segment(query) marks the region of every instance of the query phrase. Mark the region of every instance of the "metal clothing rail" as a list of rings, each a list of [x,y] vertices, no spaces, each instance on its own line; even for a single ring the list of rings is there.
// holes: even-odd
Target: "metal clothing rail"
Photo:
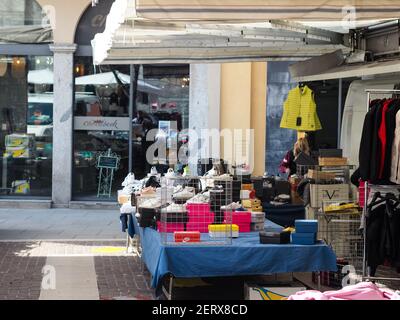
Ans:
[[[368,199],[369,194],[368,193],[368,189],[371,188],[371,191],[375,187],[383,189],[400,189],[400,185],[379,185],[371,184],[367,181],[365,181],[364,192],[363,225],[363,260],[362,279],[365,280],[400,281],[400,278],[380,277],[373,277],[369,276],[369,269],[367,268],[366,253],[366,227]],[[370,99],[372,94],[398,93],[400,93],[400,90],[396,89],[366,89],[365,91],[367,94],[367,112],[369,111],[370,103]]]

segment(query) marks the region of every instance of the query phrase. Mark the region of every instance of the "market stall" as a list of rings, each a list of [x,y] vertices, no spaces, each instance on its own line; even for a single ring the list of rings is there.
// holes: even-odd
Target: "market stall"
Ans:
[[[258,232],[251,232],[234,239],[232,245],[224,246],[178,246],[174,245],[166,246],[162,244],[160,233],[150,228],[140,228],[135,218],[133,218],[140,236],[143,251],[142,258],[152,276],[152,287],[159,288],[162,278],[169,274],[176,278],[215,277],[221,277],[247,275],[263,275],[277,273],[308,272],[317,271],[336,271],[336,257],[331,248],[322,242],[312,245],[298,245],[288,244],[284,245],[260,244]],[[267,220],[265,224],[266,229],[279,231],[283,228]],[[201,240],[205,241],[209,240],[208,235],[203,233]]]

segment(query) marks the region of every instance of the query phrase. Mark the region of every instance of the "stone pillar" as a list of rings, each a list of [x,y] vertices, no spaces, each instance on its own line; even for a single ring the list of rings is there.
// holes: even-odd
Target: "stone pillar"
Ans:
[[[54,205],[68,205],[71,199],[72,179],[73,134],[73,100],[74,88],[73,69],[74,53],[76,49],[76,44],[71,44],[55,43],[49,47],[54,53],[54,93],[53,116],[53,161],[52,184],[52,200]]]
[[[213,142],[217,144],[211,147],[207,141],[200,141],[202,129],[215,129],[219,131],[220,127],[220,101],[221,79],[221,64],[190,64],[190,87],[189,110],[189,128],[197,133],[197,139],[193,139],[193,136],[189,138],[189,149],[198,151],[190,154],[189,159],[190,169],[192,174],[197,176],[197,160],[202,157],[209,158],[220,158],[220,152],[219,139]],[[217,150],[214,154],[210,149]]]

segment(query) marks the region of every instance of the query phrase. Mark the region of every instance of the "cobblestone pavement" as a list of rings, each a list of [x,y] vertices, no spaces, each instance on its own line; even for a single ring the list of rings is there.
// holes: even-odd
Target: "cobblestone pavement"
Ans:
[[[140,259],[132,253],[126,254],[124,241],[97,241],[43,241],[21,242],[0,242],[0,300],[30,299],[35,300],[43,296],[43,289],[41,292],[42,270],[47,261],[56,261],[63,258],[71,267],[67,274],[79,282],[79,278],[84,276],[78,271],[74,274],[74,265],[78,266],[79,257],[88,257],[94,261],[94,267],[92,271],[98,284],[94,286],[95,295],[102,299],[136,299],[143,300],[154,299],[154,290],[149,287],[150,277],[148,272],[142,270]],[[74,297],[74,288],[66,288],[72,292],[55,295],[55,299],[62,299],[66,297]],[[47,299],[52,299],[51,293],[49,298],[47,294]],[[56,280],[59,284],[64,282]]]

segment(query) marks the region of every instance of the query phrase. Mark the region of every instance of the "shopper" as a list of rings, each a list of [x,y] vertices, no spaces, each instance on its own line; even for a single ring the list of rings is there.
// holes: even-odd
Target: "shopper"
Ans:
[[[304,138],[299,138],[294,145],[294,148],[288,151],[285,156],[280,165],[279,172],[288,174],[288,178],[292,175],[296,173],[297,171],[296,159],[302,154],[307,156],[310,157],[311,155],[310,149],[307,138],[303,137]]]

